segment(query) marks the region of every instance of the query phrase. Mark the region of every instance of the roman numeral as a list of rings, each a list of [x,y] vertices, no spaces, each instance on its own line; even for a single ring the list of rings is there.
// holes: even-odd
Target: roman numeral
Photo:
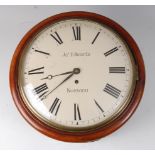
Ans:
[[[74,104],[74,120],[81,120],[80,110],[79,109],[79,105],[78,104]]]
[[[36,93],[35,94],[39,95],[39,97],[41,100],[43,96],[48,92],[48,88],[46,83],[43,84],[38,86],[39,87],[34,88],[34,90],[32,90]]]
[[[56,98],[53,103],[49,110],[49,112],[55,115],[56,116],[60,107],[61,103],[61,101],[57,98]]]
[[[105,84],[107,85],[105,86],[104,91],[110,95],[111,95],[116,98],[118,98],[121,92],[120,90],[109,84]]]
[[[95,37],[93,41],[92,42],[93,45],[94,43],[98,37],[100,33],[101,32],[98,32]]]
[[[110,50],[103,54],[106,56],[108,56],[113,53],[117,51],[119,49],[116,47]]]
[[[81,30],[80,26],[75,26],[77,27],[72,27],[73,32],[74,36],[74,39],[77,40],[81,40]]]
[[[56,32],[53,33],[55,34],[50,34],[55,41],[59,44],[61,45],[63,42],[58,33]]]
[[[105,111],[101,108],[101,107],[94,98],[94,101],[96,105],[102,113],[103,112]]]
[[[32,48],[34,51],[35,52],[47,55],[49,55],[51,54],[40,50],[35,50],[37,49]]]
[[[125,67],[109,67],[109,73],[125,73]]]
[[[28,75],[39,74],[43,74],[44,73],[43,69],[45,68],[43,67],[39,67],[41,68],[38,68],[28,71]]]

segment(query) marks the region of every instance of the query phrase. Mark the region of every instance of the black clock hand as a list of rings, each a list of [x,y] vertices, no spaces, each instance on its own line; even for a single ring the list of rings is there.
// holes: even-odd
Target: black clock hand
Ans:
[[[58,85],[47,94],[41,99],[44,99],[50,94],[54,91],[65,82],[69,79],[75,74],[79,74],[80,73],[80,69],[78,68],[74,68],[70,75],[66,78]]]
[[[74,71],[70,71],[68,72],[67,72],[55,75],[48,75],[47,77],[40,79],[42,80],[46,79],[50,80],[54,77],[63,75],[70,74]]]

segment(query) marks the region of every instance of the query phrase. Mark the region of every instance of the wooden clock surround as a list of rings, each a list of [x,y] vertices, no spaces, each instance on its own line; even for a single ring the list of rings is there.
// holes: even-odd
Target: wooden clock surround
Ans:
[[[39,131],[44,134],[55,139],[68,142],[82,142],[93,141],[97,139],[101,138],[113,132],[123,125],[131,116],[134,112],[139,104],[141,97],[142,97],[145,83],[145,72],[144,63],[139,49],[133,38],[130,36],[128,32],[115,22],[108,18],[94,13],[75,11],[77,12],[72,12],[62,13],[48,18],[38,24],[29,31],[23,38],[17,47],[15,52],[13,56],[10,68],[10,87],[13,98],[14,101],[19,111],[25,119],[30,124]],[[106,25],[111,28],[119,34],[124,40],[127,44],[131,51],[138,69],[138,79],[137,79],[135,88],[134,93],[130,101],[130,102],[123,112],[115,119],[105,125],[100,127],[93,130],[80,132],[70,132],[59,130],[53,127],[49,126],[36,117],[27,107],[24,102],[20,94],[18,83],[18,75],[19,61],[24,48],[35,35],[43,29],[53,23],[57,22],[61,20],[69,19],[73,19],[74,18],[79,18],[92,20],[99,23]]]

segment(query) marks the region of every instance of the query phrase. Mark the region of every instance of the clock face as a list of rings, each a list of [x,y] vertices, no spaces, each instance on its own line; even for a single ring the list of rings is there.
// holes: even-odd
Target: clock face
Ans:
[[[133,92],[135,85],[135,66],[131,52],[121,37],[114,31],[108,27],[90,20],[80,19],[69,19],[60,21],[45,28],[33,37],[25,49],[20,60],[19,79],[18,83],[23,100],[28,108],[34,115],[47,124],[62,130],[74,131],[81,131],[99,126],[104,124],[118,116],[121,112],[128,104]]]

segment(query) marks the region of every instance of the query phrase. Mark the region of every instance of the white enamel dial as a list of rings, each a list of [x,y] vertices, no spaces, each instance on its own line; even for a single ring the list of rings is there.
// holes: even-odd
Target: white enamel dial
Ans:
[[[24,50],[20,63],[19,84],[23,98],[25,101],[29,109],[40,119],[52,126],[66,130],[70,129],[73,130],[82,130],[85,128],[90,128],[106,122],[116,116],[127,104],[133,92],[135,80],[134,75],[134,62],[130,51],[120,36],[108,27],[88,20],[78,19],[66,20],[51,25],[43,30],[34,37]]]

